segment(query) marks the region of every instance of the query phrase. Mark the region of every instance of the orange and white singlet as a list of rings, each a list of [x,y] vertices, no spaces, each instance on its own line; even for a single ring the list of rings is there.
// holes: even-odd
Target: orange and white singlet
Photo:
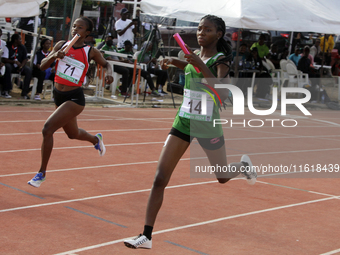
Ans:
[[[56,64],[56,69],[55,82],[69,86],[82,86],[89,66],[89,53],[92,47],[85,45],[83,47],[77,48],[72,47],[68,52],[63,59],[59,59]],[[70,41],[66,43],[68,44],[70,42]]]

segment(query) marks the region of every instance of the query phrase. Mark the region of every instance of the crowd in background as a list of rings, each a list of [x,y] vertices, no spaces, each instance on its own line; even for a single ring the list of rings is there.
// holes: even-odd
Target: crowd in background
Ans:
[[[131,13],[126,7],[120,10],[120,18],[114,22],[112,29],[108,30],[102,21],[98,26],[98,33],[105,35],[102,41],[95,40],[93,33],[86,39],[85,43],[104,51],[109,51],[134,55],[137,51],[138,58],[138,62],[146,64],[147,69],[142,71],[142,75],[146,80],[151,93],[155,96],[159,96],[168,94],[163,90],[168,79],[167,72],[160,69],[157,60],[160,54],[155,43],[147,41],[149,35],[151,30],[151,25],[140,20],[141,10],[138,6],[135,19],[130,19]],[[297,68],[302,71],[307,73],[312,77],[319,77],[317,71],[313,69],[315,64],[332,65],[332,71],[333,75],[340,75],[340,57],[336,57],[332,59],[332,51],[335,45],[334,39],[334,35],[324,35],[310,42],[311,47],[303,45],[304,40],[302,40],[302,33],[295,33],[291,49],[293,53],[289,54],[288,44],[283,48],[278,47],[276,43],[269,45],[270,41],[266,41],[264,35],[259,35],[258,40],[250,45],[241,41],[238,54],[234,48],[233,55],[233,64],[237,66],[241,62],[253,63],[254,67],[261,70],[265,70],[262,60],[270,60],[274,65],[276,69],[280,69],[280,60],[287,59],[293,61]],[[45,39],[40,41],[40,47],[36,52],[33,62],[32,68],[27,65],[32,47],[32,36],[26,36],[25,45],[23,45],[18,35],[13,35],[8,42],[1,41],[0,49],[5,48],[0,67],[4,67],[4,73],[0,72],[1,96],[7,98],[11,98],[10,92],[12,88],[11,73],[20,73],[24,78],[23,82],[18,81],[18,85],[22,90],[21,96],[24,100],[29,98],[30,84],[32,76],[38,78],[37,92],[34,99],[39,100],[44,80],[49,79],[53,80],[54,68],[52,65],[48,71],[40,71],[39,66],[42,59],[48,55],[51,44],[50,40]],[[129,96],[127,91],[133,75],[133,69],[131,68],[115,65],[115,72],[122,74],[121,86],[118,87],[121,96]],[[20,20],[21,28],[32,31],[34,22],[31,17]],[[108,60],[120,62],[132,62],[129,59],[105,54],[104,57]],[[70,27],[70,19],[68,16],[65,25],[65,29],[68,34]],[[261,75],[256,75],[263,77],[265,72],[261,72]],[[156,84],[154,81],[153,76],[156,76]],[[231,70],[231,75],[234,75],[233,70]]]

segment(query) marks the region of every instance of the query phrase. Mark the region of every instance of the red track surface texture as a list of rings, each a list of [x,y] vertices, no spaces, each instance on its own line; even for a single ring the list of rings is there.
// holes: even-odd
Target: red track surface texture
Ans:
[[[132,250],[123,246],[123,240],[137,235],[142,231],[147,200],[154,176],[159,155],[176,113],[175,109],[94,108],[88,107],[78,118],[79,126],[93,134],[101,132],[108,150],[104,157],[100,157],[91,144],[70,139],[60,130],[54,136],[54,149],[48,166],[47,179],[38,189],[26,184],[39,169],[40,163],[41,130],[46,119],[52,112],[54,108],[0,107],[0,113],[0,184],[0,254],[149,254],[334,254],[340,251],[340,178],[299,178],[274,175],[265,175],[252,187],[244,179],[235,179],[224,185],[218,184],[215,179],[190,178],[190,150],[185,154],[176,169],[165,193],[165,199],[154,228],[152,250]],[[281,119],[295,119],[298,123],[297,127],[286,128],[279,125],[272,127],[267,126],[256,128],[224,125],[228,162],[238,162],[242,154],[248,154],[252,159],[254,165],[268,164],[275,165],[340,164],[340,113],[335,111],[316,111],[306,118],[300,111],[294,111],[283,117],[278,111],[270,118]],[[260,119],[246,111],[245,115],[234,120]],[[232,118],[229,109],[226,118]]]

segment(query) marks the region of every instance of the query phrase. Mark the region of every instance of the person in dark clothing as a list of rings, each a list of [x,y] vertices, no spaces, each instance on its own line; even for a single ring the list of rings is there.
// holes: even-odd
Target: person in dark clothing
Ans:
[[[258,52],[256,47],[254,47],[251,52],[251,56],[248,57],[247,61],[253,63],[253,69],[256,69],[260,71],[256,73],[255,86],[256,84],[256,92],[255,96],[259,98],[265,98],[268,93],[269,95],[270,91],[270,85],[272,85],[272,79],[270,73],[269,75],[269,71],[263,64],[263,59],[259,57]],[[252,75],[252,73],[249,74]]]
[[[23,44],[22,46],[22,40],[19,34],[13,34],[10,42],[7,46],[9,53],[9,58],[7,59],[3,59],[4,62],[10,64],[5,66],[8,68],[11,74],[12,73],[20,73],[20,74],[25,76],[23,84],[22,91],[21,95],[23,99],[29,99],[28,95],[31,78],[32,74],[32,70],[30,67],[26,66],[26,64],[28,60],[26,48]],[[5,82],[7,83],[11,83],[11,78],[9,74],[9,77],[5,77]]]
[[[309,46],[305,46],[303,52],[303,54],[298,63],[297,69],[304,73],[307,73],[309,77],[311,80],[312,86],[310,90],[311,94],[311,101],[316,100],[317,96],[317,85],[320,84],[320,74],[318,74],[311,64],[311,60],[309,58],[310,49]]]
[[[275,68],[276,69],[280,69],[280,61],[278,52],[278,48],[276,44],[272,44],[271,47],[270,51],[269,52],[268,59],[274,64]]]
[[[148,81],[147,82],[147,83],[152,92],[151,91],[152,95],[156,96],[160,96],[158,92],[155,90],[155,86],[152,78],[149,72],[145,70],[142,69],[141,72],[141,76]],[[128,40],[127,39],[124,43],[124,48],[118,51],[120,53],[133,55],[133,47],[132,43]],[[120,58],[121,61],[128,63],[133,64],[133,61],[128,59]],[[130,73],[133,73],[133,68],[128,68],[130,71]]]
[[[19,27],[24,30],[32,32],[34,32],[34,27],[35,17],[28,17],[26,18],[21,18],[21,21]],[[29,35],[26,35],[25,38],[25,45],[27,52],[31,53],[33,41],[33,36]]]
[[[33,69],[33,77],[37,77],[38,79],[37,89],[36,94],[34,98],[36,100],[41,100],[40,95],[42,92],[43,87],[43,83],[46,78],[51,80],[53,81],[54,76],[54,72],[51,72],[51,69],[55,66],[55,62],[51,64],[50,68],[44,71],[40,69],[41,61],[46,57],[47,57],[50,52],[49,50],[51,46],[51,41],[48,39],[43,39],[40,44],[40,48],[37,52],[34,59],[33,64],[34,64]],[[48,77],[46,77],[47,72],[48,73],[49,73]]]

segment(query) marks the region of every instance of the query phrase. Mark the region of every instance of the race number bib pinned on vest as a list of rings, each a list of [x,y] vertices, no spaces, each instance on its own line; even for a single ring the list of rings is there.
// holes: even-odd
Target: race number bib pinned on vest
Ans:
[[[57,71],[57,75],[62,78],[67,80],[73,83],[78,84],[81,77],[83,73],[85,68],[85,64],[77,60],[71,58],[67,56],[63,57],[65,58],[59,60]]]
[[[214,106],[214,100],[206,93],[202,91],[197,91],[186,89],[184,89],[183,100],[183,102],[179,112],[179,116],[185,118],[201,121],[212,121],[213,110]],[[207,100],[206,110],[206,114],[203,115],[202,95],[205,95]]]

